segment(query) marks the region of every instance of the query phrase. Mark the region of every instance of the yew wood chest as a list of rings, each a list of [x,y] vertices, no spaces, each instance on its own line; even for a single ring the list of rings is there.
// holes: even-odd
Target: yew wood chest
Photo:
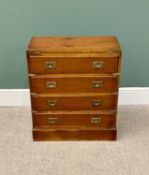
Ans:
[[[118,101],[118,97],[120,73],[121,53],[120,45],[116,37],[112,36],[92,36],[94,37],[77,36],[69,37],[32,37],[30,42],[26,51],[28,68],[32,112],[33,132],[33,140],[36,141],[61,140],[116,140],[116,120]]]

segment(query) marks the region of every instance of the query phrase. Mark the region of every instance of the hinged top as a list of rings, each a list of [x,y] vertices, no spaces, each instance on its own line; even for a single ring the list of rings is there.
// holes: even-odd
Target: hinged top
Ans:
[[[114,36],[68,36],[64,37],[60,36],[58,37],[51,36],[49,37],[32,37],[27,50],[29,52],[53,52],[77,52],[81,53],[100,52],[107,52],[114,51],[118,52],[121,50],[120,45],[116,37]]]

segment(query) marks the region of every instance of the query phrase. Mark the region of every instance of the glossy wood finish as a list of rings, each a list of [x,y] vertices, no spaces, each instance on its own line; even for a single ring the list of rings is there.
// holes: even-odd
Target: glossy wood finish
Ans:
[[[76,92],[74,93],[83,92],[95,92],[93,93],[100,92],[115,92],[118,90],[117,81],[117,76],[112,75],[108,76],[100,76],[97,74],[86,74],[80,75],[82,74],[76,75],[67,75],[61,74],[57,75],[53,74],[54,75],[42,75],[30,76],[30,82],[31,92],[40,93],[54,93],[59,92],[63,93]],[[48,82],[52,82],[56,83],[56,87],[54,88],[48,88],[47,85]],[[99,86],[100,86],[101,83],[101,87],[97,87],[93,87],[95,82],[99,83]]]
[[[34,127],[33,132],[33,137],[34,141],[45,141],[54,140],[52,141],[61,140],[66,140],[64,141],[71,140],[100,140],[105,141],[110,140],[108,141],[116,140],[116,130],[115,128],[111,129],[104,129],[90,128],[82,129],[78,128],[72,129],[73,128],[61,129],[35,129]]]
[[[118,57],[110,57],[92,56],[93,57],[85,56],[67,56],[63,57],[59,55],[60,56],[30,56],[28,62],[29,60],[29,73],[43,74],[57,74],[55,73],[61,74],[66,73],[70,74],[77,73],[103,73],[101,72],[108,73],[114,73],[118,71]],[[104,65],[100,68],[94,68],[94,62],[102,62],[103,64]],[[53,68],[49,68],[44,65],[49,62],[55,63],[55,67]]]
[[[64,126],[64,127],[68,126],[67,127],[71,126],[72,127],[76,126],[92,127],[98,127],[99,129],[106,128],[114,127],[117,124],[115,123],[116,119],[115,114],[113,113],[106,114],[102,113],[98,113],[97,111],[91,112],[90,113],[85,111],[83,112],[78,113],[76,112],[68,112],[66,113],[62,112],[44,113],[33,113],[33,127],[40,128],[55,128]],[[57,121],[54,123],[49,123],[49,119],[54,119]],[[99,119],[99,122],[93,122],[94,119]]]
[[[102,110],[111,110],[115,109],[117,100],[117,96],[115,95],[100,95],[94,94],[96,95],[85,96],[87,95],[70,96],[72,95],[66,96],[62,95],[64,96],[52,95],[53,96],[47,95],[43,96],[37,95],[32,95],[32,106],[33,110],[38,111],[58,110]],[[48,101],[56,101],[56,106],[52,107],[49,107],[48,105]],[[92,105],[93,101],[99,101],[97,100],[101,101],[101,104],[98,106],[94,106]]]
[[[116,37],[114,36],[75,36],[53,37],[49,36],[51,37],[32,37],[32,38],[27,49],[27,52],[31,54],[38,54],[36,55],[47,53],[60,53],[62,56],[62,53],[73,53],[101,53],[113,52],[120,53],[120,46],[118,41]]]
[[[32,37],[26,52],[28,68],[31,97],[33,128],[33,140],[36,141],[65,140],[116,140],[116,118],[118,98],[118,91],[120,75],[121,49],[116,37],[110,36],[95,36],[91,37],[71,36],[64,37]]]

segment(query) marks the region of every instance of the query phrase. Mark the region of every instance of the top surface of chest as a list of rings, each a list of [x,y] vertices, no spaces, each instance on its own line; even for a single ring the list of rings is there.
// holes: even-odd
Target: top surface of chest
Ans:
[[[120,46],[118,41],[116,37],[114,36],[87,36],[89,37],[84,36],[78,37],[80,36],[64,37],[52,37],[48,36],[50,37],[32,37],[27,49],[28,52],[46,52],[53,53],[58,52],[71,53],[94,53],[99,52],[104,53],[112,51],[120,52]]]

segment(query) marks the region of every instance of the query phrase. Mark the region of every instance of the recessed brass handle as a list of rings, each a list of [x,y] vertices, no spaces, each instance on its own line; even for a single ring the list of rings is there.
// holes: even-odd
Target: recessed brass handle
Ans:
[[[103,68],[104,62],[102,61],[93,61],[93,67],[94,69],[98,69]]]
[[[56,68],[56,63],[54,62],[49,61],[45,62],[45,68],[49,69],[53,69]]]
[[[53,82],[49,81],[47,82],[46,83],[46,87],[50,89],[56,88],[56,82]]]
[[[102,100],[92,100],[91,103],[93,107],[98,107],[102,105]]]
[[[95,88],[100,88],[104,86],[103,81],[93,81],[92,83],[92,87]]]
[[[48,124],[51,125],[57,124],[58,120],[59,119],[51,117],[49,118],[48,119]]]
[[[48,106],[51,107],[56,107],[57,103],[57,100],[49,100],[48,102]]]
[[[95,124],[101,123],[101,117],[92,117],[91,119],[91,123],[94,124]]]

